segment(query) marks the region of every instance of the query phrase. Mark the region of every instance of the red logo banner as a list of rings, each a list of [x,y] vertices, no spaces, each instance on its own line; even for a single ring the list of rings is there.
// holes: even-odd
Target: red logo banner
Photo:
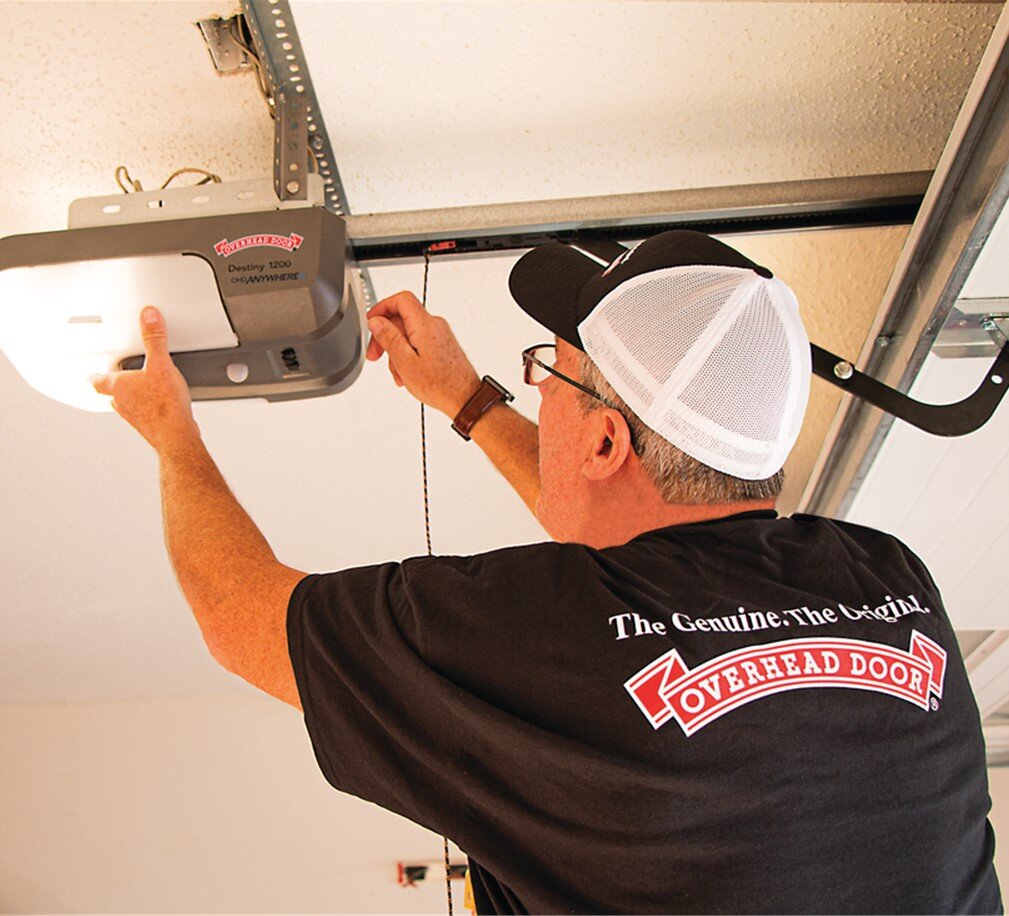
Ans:
[[[293,233],[286,237],[273,234],[250,235],[233,241],[223,239],[214,246],[215,253],[226,258],[239,251],[256,247],[273,247],[291,251],[298,250],[305,239],[297,234]]]
[[[904,700],[925,709],[936,708],[942,693],[947,654],[942,647],[916,630],[911,632],[909,652],[884,644],[850,639],[830,638],[796,639],[738,649],[710,660],[690,671],[674,648],[627,679],[624,686],[655,729],[674,718],[687,737],[735,708],[778,692],[818,687],[841,687],[879,692]]]

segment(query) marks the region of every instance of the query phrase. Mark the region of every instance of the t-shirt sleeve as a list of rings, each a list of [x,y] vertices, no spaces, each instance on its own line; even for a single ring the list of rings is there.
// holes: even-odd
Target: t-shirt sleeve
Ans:
[[[466,818],[481,822],[488,797],[497,790],[481,759],[503,760],[537,728],[535,701],[521,699],[536,695],[536,684],[521,683],[517,669],[540,671],[564,669],[564,659],[545,657],[527,668],[520,657],[528,651],[563,652],[563,640],[551,639],[560,624],[542,609],[560,604],[558,594],[578,581],[583,589],[592,562],[586,548],[576,545],[541,544],[471,557],[431,557],[306,577],[295,588],[288,607],[289,651],[313,747],[324,776],[334,787],[373,802],[460,842],[467,836]]]
[[[452,688],[431,671],[403,634],[411,610],[405,606],[402,567],[393,563],[320,575],[311,575],[299,583],[291,597],[288,612],[289,651],[313,748],[324,776],[335,787],[385,807],[441,833],[457,819],[445,806],[452,803],[449,782],[440,763],[453,749],[448,712]],[[439,805],[430,804],[432,793],[439,796]]]

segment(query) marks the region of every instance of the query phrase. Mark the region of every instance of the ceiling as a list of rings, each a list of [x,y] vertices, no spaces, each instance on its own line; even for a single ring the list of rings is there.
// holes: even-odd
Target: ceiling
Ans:
[[[361,213],[933,169],[1001,7],[985,3],[462,3],[294,2],[294,16],[353,213]],[[36,394],[0,354],[0,476],[6,482],[0,548],[1,600],[0,697],[12,723],[26,723],[28,704],[44,705],[61,736],[78,734],[57,713],[63,702],[112,718],[128,705],[246,697],[253,693],[209,660],[163,548],[155,455],[119,417],[79,412]],[[217,76],[194,21],[234,10],[229,2],[6,2],[0,42],[0,90],[5,100],[5,159],[0,191],[0,236],[63,228],[72,199],[115,193],[114,168],[122,163],[150,189],[183,165],[204,167],[232,180],[271,175],[273,127],[251,75]],[[196,404],[196,419],[229,484],[287,565],[318,572],[399,558],[424,552],[418,407],[378,366],[370,365],[350,390],[335,397],[276,405],[258,401]],[[813,339],[840,352],[857,353],[901,249],[906,228],[738,237],[738,247],[771,267],[797,290]],[[428,418],[433,550],[468,554],[546,537],[474,445],[464,446],[442,417]],[[506,280],[516,254],[433,262],[430,280],[430,308],[449,319],[479,371],[493,374],[517,394],[517,408],[534,418],[537,397],[521,387],[517,353],[544,334],[510,302]],[[803,481],[833,413],[837,395],[820,385],[792,480]],[[63,897],[47,896],[25,863],[24,895],[0,908],[73,911],[73,877],[66,868]],[[371,268],[378,296],[421,287],[422,264],[401,262]],[[321,884],[305,877],[291,907],[306,912],[341,909]],[[34,808],[0,805],[11,832],[31,830]],[[192,907],[210,912],[227,904],[194,888]],[[139,911],[156,904],[139,889],[116,904]],[[31,744],[22,752],[25,787],[37,765]],[[68,745],[37,739],[38,759]],[[84,855],[48,845],[54,859]],[[182,851],[157,847],[168,862]]]

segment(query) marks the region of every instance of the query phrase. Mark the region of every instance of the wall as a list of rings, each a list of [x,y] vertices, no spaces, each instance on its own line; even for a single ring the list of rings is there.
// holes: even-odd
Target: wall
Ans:
[[[997,767],[989,769],[989,783],[992,800],[992,810],[990,817],[996,835],[995,865],[1003,890],[1004,896],[1009,897],[1009,767]]]
[[[248,695],[156,700],[148,702],[0,706],[3,776],[0,782],[0,913],[125,913],[260,913],[445,912],[444,884],[434,879],[413,890],[396,885],[397,859],[441,860],[441,838],[371,804],[332,790],[317,768],[300,712],[250,690]]]

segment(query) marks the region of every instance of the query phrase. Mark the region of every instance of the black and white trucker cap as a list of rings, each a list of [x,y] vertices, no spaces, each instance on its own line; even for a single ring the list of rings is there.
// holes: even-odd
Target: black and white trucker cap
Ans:
[[[687,230],[671,230],[628,247],[591,234],[568,242],[551,242],[531,250],[515,264],[508,283],[513,297],[524,311],[563,340],[587,353],[612,387],[647,426],[702,463],[740,479],[765,479],[780,469],[797,438],[807,402],[811,369],[810,346],[793,292],[769,271],[713,237]]]

